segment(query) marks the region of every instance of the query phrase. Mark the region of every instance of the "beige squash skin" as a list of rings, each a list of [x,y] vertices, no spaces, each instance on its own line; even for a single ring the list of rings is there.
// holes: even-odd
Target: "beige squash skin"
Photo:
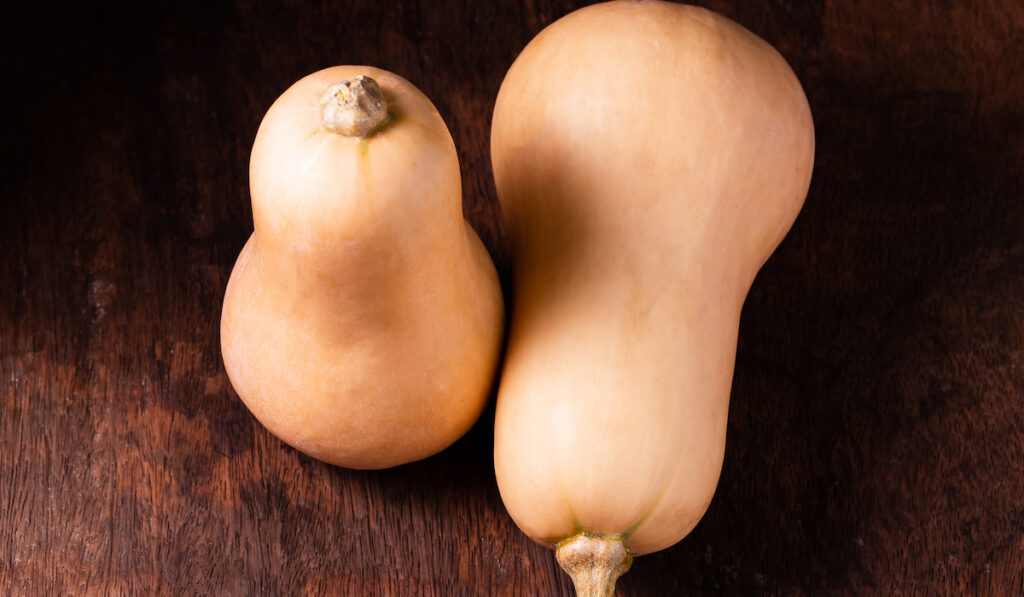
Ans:
[[[814,151],[813,123],[803,90],[786,62],[765,42],[728,19],[704,9],[657,1],[618,1],[582,8],[546,28],[521,53],[503,81],[494,113],[491,150],[498,195],[508,223],[514,258],[514,291],[506,360],[499,387],[495,434],[495,466],[501,497],[518,526],[537,541],[552,545],[581,531],[622,538],[633,555],[667,548],[688,534],[708,508],[721,471],[740,310],[754,276],[791,226],[808,190]]]
[[[222,353],[229,378],[242,400],[264,426],[289,444],[318,459],[350,468],[383,468],[420,459],[440,451],[466,432],[482,411],[493,377],[503,332],[503,306],[496,272],[484,247],[462,216],[460,175],[454,144],[439,114],[427,98],[410,83],[389,72],[368,67],[344,66],[319,71],[297,82],[274,103],[261,124],[250,159],[250,180],[255,230],[238,259],[227,288],[221,324]],[[320,126],[319,98],[331,84],[363,74],[376,79],[388,103],[391,121],[366,140],[329,132]]]

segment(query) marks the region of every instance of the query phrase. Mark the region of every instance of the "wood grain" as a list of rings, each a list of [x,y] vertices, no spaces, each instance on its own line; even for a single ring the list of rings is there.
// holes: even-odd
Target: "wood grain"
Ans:
[[[433,99],[454,135],[463,168],[465,211],[507,276],[507,253],[488,158],[489,119],[498,85],[518,50],[545,25],[583,3],[571,0],[295,3],[234,1],[73,7],[24,3],[4,6],[0,45],[8,106],[0,117],[0,459],[0,595],[571,595],[571,587],[547,551],[524,538],[507,517],[495,487],[490,453],[493,409],[456,446],[426,461],[381,472],[352,472],[309,460],[263,431],[235,396],[219,362],[219,305],[234,258],[252,229],[247,186],[247,157],[262,114],[290,82],[333,63],[371,64],[403,74]],[[778,46],[804,83],[816,119],[818,151],[811,193],[796,226],[756,281],[743,312],[724,471],[711,511],[690,537],[668,550],[639,559],[620,583],[621,595],[714,594],[1023,594],[1024,590],[1024,47],[1024,5],[1015,1],[713,2],[709,4]]]

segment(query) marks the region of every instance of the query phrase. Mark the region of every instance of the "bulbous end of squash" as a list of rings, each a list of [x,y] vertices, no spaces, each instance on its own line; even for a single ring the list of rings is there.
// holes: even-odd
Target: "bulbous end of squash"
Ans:
[[[614,537],[597,536],[584,534],[578,534],[560,543],[556,548],[556,558],[562,568],[571,576],[578,597],[611,597],[614,593],[615,584],[618,578],[630,568],[633,557],[622,540]]]

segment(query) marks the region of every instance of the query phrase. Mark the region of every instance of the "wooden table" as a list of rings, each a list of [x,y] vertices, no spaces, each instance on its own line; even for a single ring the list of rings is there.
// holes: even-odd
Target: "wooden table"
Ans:
[[[379,472],[344,471],[305,457],[263,431],[234,395],[219,358],[218,322],[221,299],[234,259],[252,229],[246,160],[264,110],[289,84],[308,73],[333,64],[372,64],[403,74],[433,99],[454,134],[463,169],[465,212],[494,255],[507,282],[509,262],[488,157],[489,118],[502,76],[523,45],[544,26],[584,2],[571,0],[383,2],[285,3],[208,1],[59,9],[40,2],[2,8],[4,97],[0,223],[0,595],[570,595],[572,587],[547,550],[532,543],[509,520],[495,487],[491,458],[493,406],[453,448],[423,462]],[[803,81],[817,122],[817,162],[808,201],[793,230],[755,282],[743,312],[724,469],[715,500],[700,526],[676,547],[639,559],[620,583],[621,595],[718,594],[1023,594],[1024,586],[1024,5],[1016,1],[717,2],[709,4],[775,44]]]

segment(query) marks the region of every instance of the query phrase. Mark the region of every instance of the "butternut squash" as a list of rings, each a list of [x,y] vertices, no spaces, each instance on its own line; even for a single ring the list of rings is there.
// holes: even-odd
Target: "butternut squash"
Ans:
[[[491,150],[496,185],[512,243],[514,286],[506,360],[499,385],[495,427],[495,468],[501,496],[515,523],[534,540],[554,548],[581,595],[611,594],[616,577],[628,568],[632,557],[666,548],[686,536],[709,506],[722,466],[740,309],[755,275],[793,223],[808,191],[814,152],[813,122],[801,85],[782,57],[767,43],[729,19],[704,9],[654,0],[592,4],[557,21],[538,34],[515,60],[500,88],[493,116]]]
[[[482,410],[492,382],[503,333],[504,309],[496,273],[485,248],[462,216],[460,171],[453,141],[438,111],[418,89],[397,75],[369,66],[338,66],[312,74],[295,83],[270,108],[260,126],[251,155],[250,182],[255,230],[238,258],[226,290],[221,325],[222,355],[231,383],[248,408],[267,429],[302,452],[333,464],[360,469],[389,467],[429,456],[452,443],[472,425]]]

